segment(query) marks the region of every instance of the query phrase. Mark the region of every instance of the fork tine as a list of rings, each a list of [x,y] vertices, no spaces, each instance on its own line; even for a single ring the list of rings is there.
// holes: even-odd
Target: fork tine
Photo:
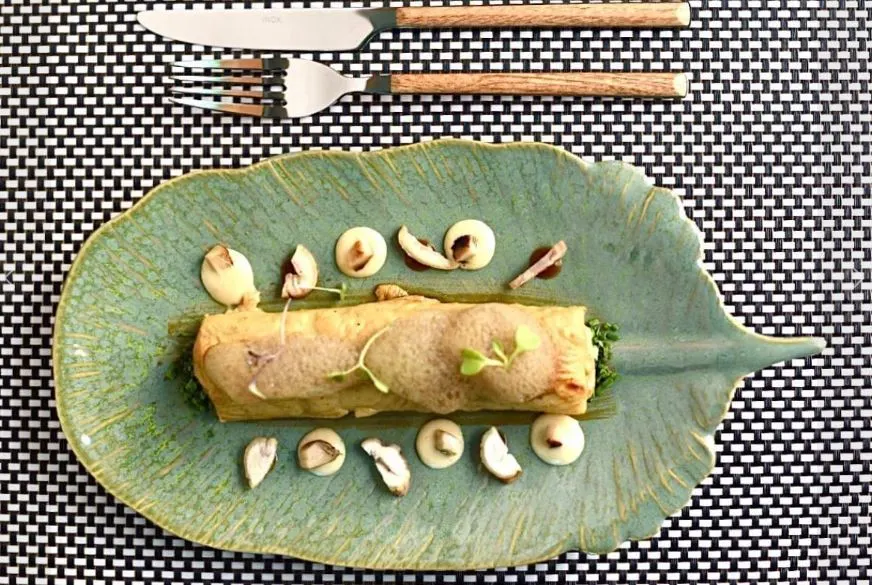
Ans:
[[[283,85],[282,78],[272,77],[248,76],[209,76],[187,75],[177,75],[170,78],[174,80],[182,82],[198,82],[243,85]]]
[[[210,101],[199,100],[190,98],[170,98],[171,102],[182,105],[227,113],[252,116],[270,119],[284,119],[288,117],[284,107],[272,105],[246,104],[228,102]]]
[[[288,59],[282,58],[269,58],[265,59],[257,58],[249,59],[230,59],[222,60],[214,59],[187,61],[180,61],[172,64],[176,67],[187,68],[218,69],[246,69],[268,71],[282,71],[288,68],[289,64]]]
[[[173,93],[182,94],[205,95],[236,97],[243,97],[279,100],[284,98],[282,92],[243,90],[226,90],[219,87],[210,88],[190,87],[173,87],[169,89]]]

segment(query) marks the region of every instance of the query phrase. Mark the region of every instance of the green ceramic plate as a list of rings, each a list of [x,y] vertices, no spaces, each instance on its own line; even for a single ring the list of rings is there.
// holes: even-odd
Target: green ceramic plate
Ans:
[[[329,563],[375,568],[454,569],[528,563],[574,549],[604,554],[627,540],[654,536],[665,518],[686,504],[692,491],[713,469],[712,437],[742,376],[775,363],[820,352],[824,344],[818,339],[776,340],[751,333],[725,313],[715,286],[700,264],[700,235],[672,193],[652,186],[638,170],[621,163],[588,164],[556,148],[533,144],[494,146],[458,141],[441,141],[368,154],[308,153],[275,158],[243,170],[193,173],[159,186],[127,213],[105,225],[85,243],[69,274],[58,309],[53,354],[58,411],[64,431],[80,461],[109,492],[163,528],[188,539],[219,548],[284,554]],[[579,462],[560,469],[540,463],[528,446],[528,415],[463,417],[469,453],[454,467],[440,472],[425,468],[414,455],[414,435],[422,417],[404,415],[335,423],[350,451],[342,472],[328,479],[302,473],[295,465],[295,445],[314,420],[224,424],[185,403],[181,379],[166,379],[165,370],[190,340],[184,324],[194,315],[221,310],[204,291],[197,276],[203,252],[222,240],[251,258],[258,286],[267,300],[277,297],[281,263],[299,242],[311,248],[320,262],[323,284],[345,281],[332,264],[332,247],[341,230],[354,225],[368,225],[391,237],[402,223],[418,236],[438,241],[451,223],[469,217],[486,219],[499,237],[494,263],[478,273],[410,272],[395,249],[378,278],[348,283],[362,300],[376,282],[391,281],[457,298],[492,298],[586,304],[595,315],[622,326],[615,361],[623,378],[591,406],[593,415],[582,422],[588,444]],[[358,443],[371,433],[402,445],[411,460],[413,479],[410,495],[399,499],[387,494]],[[502,422],[526,474],[515,484],[504,486],[482,471],[476,454],[483,423]],[[531,249],[565,238],[569,248],[562,275],[509,294],[504,284],[523,268]],[[281,457],[273,473],[255,490],[245,489],[240,463],[243,447],[257,434],[278,437]],[[331,302],[318,292],[296,307]],[[169,323],[183,323],[170,334]]]

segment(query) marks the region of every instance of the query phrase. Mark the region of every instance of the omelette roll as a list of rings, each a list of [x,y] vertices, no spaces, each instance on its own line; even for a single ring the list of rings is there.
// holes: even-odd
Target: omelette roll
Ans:
[[[494,410],[517,410],[577,415],[585,412],[588,399],[594,394],[596,351],[590,330],[585,324],[586,307],[539,307],[498,303],[444,303],[423,297],[407,296],[391,300],[337,308],[293,310],[283,314],[252,310],[205,316],[193,349],[194,372],[223,421],[300,417],[333,418],[352,413],[359,417],[387,411],[411,411],[444,414],[459,411]],[[510,355],[515,349],[515,334],[522,325],[539,340],[537,348],[516,355],[508,365],[501,363],[497,348]],[[487,357],[490,364],[471,376],[460,372],[466,349]],[[372,378],[380,381],[386,393],[378,389]]]

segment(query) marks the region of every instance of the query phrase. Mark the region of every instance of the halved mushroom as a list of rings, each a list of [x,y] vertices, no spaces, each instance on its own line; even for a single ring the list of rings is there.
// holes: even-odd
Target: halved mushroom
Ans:
[[[247,446],[244,452],[243,461],[244,473],[250,488],[254,488],[261,483],[268,473],[274,468],[277,458],[277,440],[274,438],[260,437],[255,437]]]
[[[291,269],[285,276],[282,292],[282,298],[302,298],[309,294],[317,284],[319,273],[317,263],[311,252],[304,245],[298,245],[291,259]]]
[[[459,265],[458,263],[445,257],[432,247],[424,244],[417,238],[410,233],[405,225],[400,228],[398,235],[398,241],[400,246],[407,255],[418,262],[429,267],[441,270],[455,270]]]
[[[221,244],[215,246],[205,255],[201,268],[201,279],[209,295],[218,302],[230,306],[240,305],[246,298],[250,299],[257,296],[255,287],[252,267],[244,255]]]
[[[409,466],[398,445],[386,443],[377,438],[367,438],[361,444],[362,449],[373,458],[377,469],[385,484],[392,494],[399,497],[407,494],[409,489],[411,476]]]
[[[441,469],[449,467],[457,462],[462,456],[464,449],[464,441],[462,432],[459,426],[449,419],[436,419],[428,422],[421,427],[416,438],[416,450],[421,461],[430,468]]]
[[[506,439],[496,427],[491,427],[482,437],[480,448],[481,461],[490,473],[505,483],[512,483],[521,476],[522,470],[515,457],[509,453]]]
[[[298,461],[301,468],[319,476],[327,476],[336,473],[343,465],[345,458],[345,446],[341,437],[334,430],[327,428],[318,428],[308,433],[301,439],[297,449]]]
[[[372,228],[359,226],[346,230],[337,241],[335,248],[335,258],[337,265],[342,272],[348,276],[356,278],[363,278],[371,276],[378,272],[384,265],[387,255],[387,245],[383,236]]]
[[[460,221],[451,226],[445,235],[444,244],[446,256],[450,259],[458,263],[461,269],[470,270],[477,270],[483,268],[492,261],[495,251],[495,236],[493,230],[482,221],[469,219]]]
[[[583,432],[578,421],[570,416],[551,414],[545,414],[538,417],[531,426],[530,437],[532,448],[539,458],[551,465],[567,465],[577,460],[583,451],[585,442]]]

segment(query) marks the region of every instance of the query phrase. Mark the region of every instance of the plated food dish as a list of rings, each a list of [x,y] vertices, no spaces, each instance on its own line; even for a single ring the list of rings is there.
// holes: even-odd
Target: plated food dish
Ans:
[[[575,548],[598,553],[656,533],[665,517],[681,508],[714,464],[712,437],[742,376],[773,363],[818,352],[823,344],[815,339],[776,340],[751,333],[726,315],[714,285],[699,263],[699,236],[672,193],[652,187],[637,170],[619,163],[587,164],[561,151],[540,145],[489,146],[455,140],[368,154],[314,153],[281,157],[242,171],[193,174],[165,184],[89,240],[72,267],[59,308],[54,349],[58,410],[64,430],[79,459],[109,491],[169,531],[220,548],[281,553],[324,562],[380,568],[470,568],[531,562]],[[599,393],[597,335],[616,322],[622,334],[609,360],[621,378]],[[482,221],[493,233],[477,232],[476,249],[450,226],[469,220]],[[563,264],[556,279],[536,278],[559,261]],[[187,355],[192,372],[172,370]],[[192,374],[203,383],[211,401],[203,400]],[[228,258],[242,270],[226,273]],[[408,257],[429,270],[416,272]]]

